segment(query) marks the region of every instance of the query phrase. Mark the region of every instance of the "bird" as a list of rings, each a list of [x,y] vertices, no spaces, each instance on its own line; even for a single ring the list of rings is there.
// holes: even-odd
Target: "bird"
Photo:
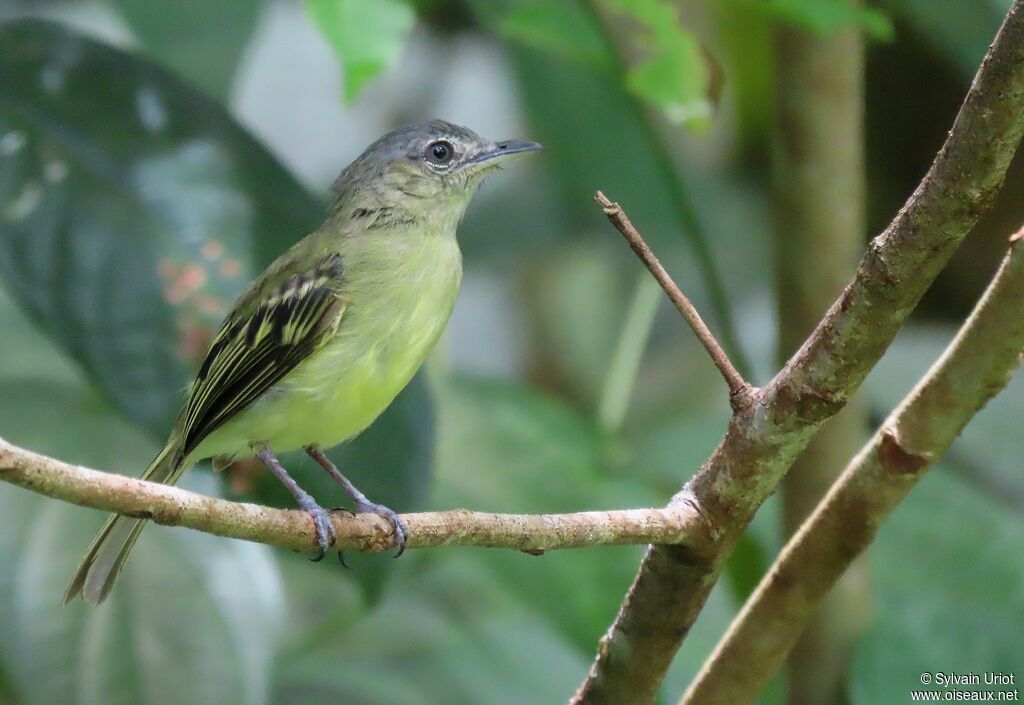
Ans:
[[[379,138],[342,171],[332,186],[333,198],[322,225],[286,250],[240,294],[211,343],[163,449],[141,477],[145,480],[172,485],[199,461],[212,458],[215,469],[241,459],[257,458],[292,494],[298,506],[312,517],[319,550],[314,560],[319,560],[334,542],[334,526],[327,511],[294,480],[276,454],[303,448],[341,487],[359,513],[377,513],[390,523],[399,556],[405,547],[406,527],[394,510],[368,500],[323,452],[360,434],[388,407],[425,361],[448,323],[461,285],[463,260],[455,233],[480,182],[510,156],[543,149],[540,144],[526,140],[491,141],[464,127],[440,119],[399,128]],[[65,592],[64,605],[79,596],[90,605],[106,600],[147,519],[113,514],[94,539]]]

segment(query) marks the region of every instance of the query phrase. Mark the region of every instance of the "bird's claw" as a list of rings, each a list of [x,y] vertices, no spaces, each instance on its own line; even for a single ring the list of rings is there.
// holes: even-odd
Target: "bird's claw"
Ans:
[[[317,562],[321,561],[326,553],[327,549],[334,545],[336,538],[335,528],[329,513],[321,507],[316,507],[307,509],[314,521],[316,535],[318,546],[318,550],[316,555],[309,559],[313,562]]]
[[[385,506],[368,501],[356,503],[356,509],[357,513],[371,513],[376,514],[382,517],[391,525],[394,538],[394,544],[398,549],[394,557],[398,558],[404,553],[407,535],[407,531],[404,523],[396,512]]]

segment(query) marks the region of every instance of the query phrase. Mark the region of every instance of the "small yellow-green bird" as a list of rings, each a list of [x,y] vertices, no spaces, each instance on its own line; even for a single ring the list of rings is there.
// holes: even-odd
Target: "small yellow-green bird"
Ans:
[[[484,177],[507,156],[541,149],[540,144],[522,140],[492,142],[463,127],[439,120],[401,128],[380,138],[342,172],[333,186],[334,199],[323,225],[280,256],[240,296],[213,341],[166,444],[142,478],[172,485],[199,460],[213,458],[216,467],[240,458],[256,457],[292,492],[299,506],[312,516],[320,549],[318,560],[334,540],[334,527],[327,512],[289,476],[274,454],[302,448],[338,482],[359,511],[380,514],[390,522],[400,554],[405,545],[405,527],[393,510],[370,501],[334,466],[321,450],[355,437],[380,415],[419,369],[446,326],[460,287],[463,266],[455,232],[471,199]],[[95,605],[106,598],[147,520],[113,515],[94,540],[65,593],[65,604],[79,595]]]

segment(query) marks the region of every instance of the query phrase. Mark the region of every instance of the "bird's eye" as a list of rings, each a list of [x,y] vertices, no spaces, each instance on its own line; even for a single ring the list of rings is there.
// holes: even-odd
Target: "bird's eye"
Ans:
[[[428,145],[426,151],[426,158],[428,162],[437,166],[448,166],[454,157],[455,150],[451,143],[445,140],[437,140]]]

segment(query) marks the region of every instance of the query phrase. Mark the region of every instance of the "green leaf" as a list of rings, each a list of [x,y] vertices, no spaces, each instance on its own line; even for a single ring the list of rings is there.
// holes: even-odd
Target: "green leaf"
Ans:
[[[706,127],[712,111],[709,95],[710,78],[707,62],[697,40],[680,25],[676,6],[665,0],[601,0],[616,21],[627,17],[625,39],[637,48],[643,58],[624,73],[625,86],[637,96],[662,111],[670,122],[701,128]],[[511,40],[604,70],[614,71],[618,63],[597,19],[578,2],[546,2],[542,0],[515,0],[502,5],[498,11],[482,2],[480,9],[502,35]]]
[[[399,58],[415,22],[415,13],[411,5],[404,0],[306,0],[306,6],[310,16],[337,55],[344,72],[344,95],[347,102],[354,101],[364,86],[396,62]]]
[[[0,168],[0,276],[21,305],[127,415],[162,436],[176,416],[184,388],[228,305],[253,275],[296,238],[315,227],[321,212],[316,199],[220,108],[151,64],[50,23],[24,21],[3,25],[0,36]]]
[[[635,29],[628,36],[630,42],[648,55],[628,71],[626,78],[627,87],[643,99],[660,109],[670,122],[703,129],[708,127],[712,111],[710,96],[710,71],[700,45],[694,36],[682,27],[679,20],[677,5],[666,0],[601,0],[605,5],[631,20]]]
[[[614,58],[610,53],[606,42],[594,20],[577,2],[551,2],[547,0],[519,0],[508,4],[507,8],[496,19],[496,26],[500,34],[506,38],[536,48],[557,54],[565,58],[586,63],[598,68],[610,70],[614,67]]]
[[[892,41],[894,34],[892,22],[888,15],[879,9],[867,6],[853,0],[767,0],[762,7],[766,12],[779,19],[819,34],[831,34],[847,27],[855,27],[861,29],[871,38],[883,41]]]
[[[206,0],[177,0],[165,3],[148,0],[115,0],[116,7],[143,44],[148,54],[215,98],[223,100],[228,96],[237,65],[255,27],[263,4],[262,0],[232,0],[228,2],[210,2]]]
[[[958,673],[1013,672],[1020,667],[1020,636],[1024,628],[1024,574],[1021,570],[1020,548],[1024,543],[1024,525],[1019,514],[1000,508],[957,479],[949,477],[941,467],[928,475],[882,528],[871,550],[876,617],[874,624],[858,646],[852,664],[852,702],[859,704],[906,701],[908,691],[921,688],[921,674],[954,671]],[[970,686],[978,690],[1007,690],[998,686]]]
[[[143,470],[157,450],[151,438],[116,414],[90,386],[82,382],[73,365],[35,328],[7,295],[0,288],[0,328],[8,336],[0,353],[0,436],[12,443],[70,461],[119,472],[138,473]],[[38,495],[19,490],[27,506]],[[59,430],[54,426],[55,410],[60,410],[61,416]]]

